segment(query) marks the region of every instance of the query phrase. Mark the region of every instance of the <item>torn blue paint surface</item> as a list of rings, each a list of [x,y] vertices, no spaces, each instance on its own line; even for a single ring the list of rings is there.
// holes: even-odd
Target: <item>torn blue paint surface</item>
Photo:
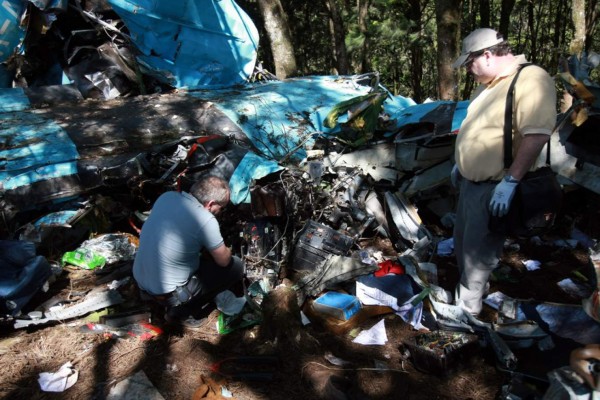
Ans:
[[[284,168],[273,161],[265,159],[251,152],[248,152],[237,167],[229,181],[229,185],[231,190],[231,200],[232,204],[250,203],[250,187],[253,180],[257,180]]]
[[[30,106],[30,101],[22,88],[0,88],[0,113],[27,110]]]
[[[293,161],[300,161],[306,157],[306,150],[314,143],[315,135],[333,133],[337,128],[331,129],[324,126],[325,119],[333,107],[340,102],[369,93],[372,87],[358,84],[353,76],[310,76],[306,77],[250,85],[236,90],[229,89],[191,92],[190,95],[210,101],[240,127],[263,156],[270,159],[281,160],[287,157]],[[411,100],[397,96],[384,102],[384,110],[389,107],[393,113],[415,103]]]
[[[28,169],[19,173],[13,174],[9,174],[6,178],[4,173],[0,173],[0,177],[3,190],[13,190],[22,187],[29,186],[34,183],[67,176],[76,175],[78,171],[76,162],[66,162],[64,163],[55,163],[51,165],[46,165]]]
[[[4,190],[10,190],[29,185],[42,180],[77,174],[76,160],[80,157],[75,145],[65,131],[55,122],[36,114],[24,111],[0,112],[0,141],[3,145],[0,151],[0,186]],[[0,104],[3,104],[3,96],[0,96]]]
[[[81,214],[81,210],[63,210],[48,214],[37,220],[34,224],[35,227],[38,228],[46,226],[67,226],[77,217]]]
[[[408,125],[426,122],[438,124],[443,122],[447,129],[443,133],[457,133],[466,115],[469,101],[462,101],[458,102],[450,101],[434,101],[425,103],[412,105],[401,109],[399,108],[396,113],[391,114],[391,118],[396,119],[396,127],[399,128]],[[451,112],[439,113],[438,111],[445,108]]]
[[[14,51],[23,39],[25,35],[25,31],[20,28],[20,17],[26,7],[27,2],[22,0],[3,0],[0,4],[0,87],[10,87],[13,75],[12,72],[8,71],[3,63],[14,53]]]
[[[29,0],[31,3],[41,10],[59,10],[64,11],[67,7],[68,0]]]
[[[313,146],[318,135],[333,136],[340,129],[339,125],[331,129],[324,126],[324,122],[331,109],[339,103],[369,93],[373,88],[362,84],[353,76],[310,76],[285,80],[249,84],[239,88],[201,90],[182,93],[182,97],[193,97],[208,101],[234,123],[238,126],[254,147],[239,164],[230,182],[232,190],[232,202],[237,204],[248,202],[251,182],[277,171],[289,164],[297,164],[306,158],[307,151]],[[78,179],[80,157],[77,147],[67,133],[54,121],[48,120],[47,114],[34,111],[22,89],[7,89],[0,92],[0,139],[4,145],[0,153],[0,184],[4,190],[17,190],[21,193],[26,193],[26,187],[37,182],[56,180],[56,185],[66,184],[72,176]],[[425,110],[422,114],[427,115],[435,106],[420,107],[411,100],[400,96],[392,96],[384,101],[384,110],[399,126],[422,118],[421,114],[409,110]],[[73,190],[68,190],[64,195],[72,195]],[[69,134],[79,134],[75,130]]]
[[[251,19],[233,0],[185,0],[176,3],[161,1],[139,0],[108,0],[113,9],[122,19],[129,30],[132,41],[142,54],[137,58],[141,63],[164,78],[166,82],[176,87],[199,88],[223,88],[245,83],[253,72],[256,61],[259,37],[257,29]]]

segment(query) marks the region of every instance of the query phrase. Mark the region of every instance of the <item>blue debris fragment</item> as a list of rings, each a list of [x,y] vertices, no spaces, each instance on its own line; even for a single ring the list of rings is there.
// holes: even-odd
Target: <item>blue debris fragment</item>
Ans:
[[[13,75],[6,67],[4,63],[14,52],[25,36],[25,30],[20,27],[20,17],[26,7],[27,2],[20,0],[5,0],[0,5],[0,25],[1,29],[0,52],[0,87],[10,87],[12,81]]]
[[[156,77],[177,88],[223,88],[245,83],[254,71],[259,40],[258,31],[250,18],[234,1],[192,0],[181,1],[175,6],[170,2],[137,0],[108,0],[113,9],[121,18],[129,30],[131,39],[139,51],[138,61],[152,72]]]
[[[36,254],[36,248],[34,242],[14,240],[0,240],[0,314],[16,316],[29,301],[42,287],[51,275],[52,271],[50,265],[45,257]]]

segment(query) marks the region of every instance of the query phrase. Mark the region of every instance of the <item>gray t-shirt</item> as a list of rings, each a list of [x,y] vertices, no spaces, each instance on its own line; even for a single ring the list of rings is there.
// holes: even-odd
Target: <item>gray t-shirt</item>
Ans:
[[[135,258],[133,268],[133,275],[139,287],[151,294],[159,295],[172,292],[176,287],[184,284],[188,279],[199,267],[201,249],[212,250],[220,246],[223,242],[218,223],[215,217],[200,204],[198,200],[188,193],[171,191],[162,194],[156,201],[148,218],[144,223],[140,236],[140,243]]]

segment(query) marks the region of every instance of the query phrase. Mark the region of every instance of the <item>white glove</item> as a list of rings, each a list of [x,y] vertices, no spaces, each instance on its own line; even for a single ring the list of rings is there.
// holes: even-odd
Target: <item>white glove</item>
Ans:
[[[506,175],[499,184],[498,183],[493,192],[489,207],[492,216],[501,217],[507,214],[517,186],[519,182],[509,175]]]
[[[456,189],[460,186],[460,182],[462,177],[458,168],[456,164],[452,168],[450,176],[452,186]]]

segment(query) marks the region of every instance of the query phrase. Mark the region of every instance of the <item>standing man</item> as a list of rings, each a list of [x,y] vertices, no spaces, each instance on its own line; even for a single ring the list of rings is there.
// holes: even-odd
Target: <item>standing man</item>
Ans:
[[[230,198],[230,190],[226,180],[213,176],[204,176],[192,186],[189,193],[172,191],[164,193],[157,199],[148,218],[142,228],[139,247],[133,264],[133,276],[141,292],[142,299],[153,300],[166,307],[167,312],[165,318],[169,322],[180,322],[187,327],[198,327],[201,323],[197,316],[204,305],[213,299],[216,294],[232,286],[243,278],[243,265],[240,259],[232,255],[231,250],[225,246],[216,217],[226,207]]]
[[[489,287],[489,276],[496,267],[502,253],[505,235],[494,233],[487,229],[490,216],[503,216],[507,213],[520,179],[530,170],[536,168],[541,151],[550,138],[556,121],[556,92],[553,80],[545,70],[537,66],[529,66],[521,72],[514,89],[513,112],[513,161],[508,170],[504,169],[503,150],[504,118],[508,89],[517,71],[526,61],[524,55],[513,55],[508,44],[498,32],[484,27],[471,32],[463,41],[461,55],[453,64],[453,68],[465,67],[480,85],[472,98],[456,141],[455,154],[456,164],[452,171],[452,181],[459,189],[456,224],[454,230],[455,251],[460,275],[460,280],[455,291],[455,303],[475,316],[482,310],[482,299]]]

